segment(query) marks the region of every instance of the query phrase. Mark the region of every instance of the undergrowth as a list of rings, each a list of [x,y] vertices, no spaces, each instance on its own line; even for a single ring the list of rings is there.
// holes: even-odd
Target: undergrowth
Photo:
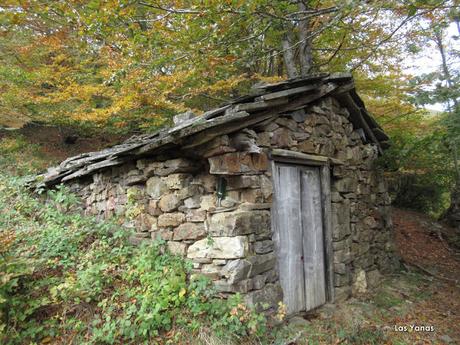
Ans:
[[[241,340],[250,335],[254,337],[263,333],[265,329],[265,318],[245,306],[238,295],[226,300],[217,298],[208,280],[204,277],[191,275],[191,263],[165,252],[162,241],[140,246],[132,246],[127,240],[129,233],[114,222],[98,222],[94,219],[81,214],[76,197],[62,186],[40,200],[30,195],[24,188],[24,178],[8,176],[0,172],[0,207],[2,214],[0,221],[0,344],[32,344],[49,342],[67,344],[121,344],[188,343],[188,337],[197,335],[205,329],[221,339],[229,338]]]

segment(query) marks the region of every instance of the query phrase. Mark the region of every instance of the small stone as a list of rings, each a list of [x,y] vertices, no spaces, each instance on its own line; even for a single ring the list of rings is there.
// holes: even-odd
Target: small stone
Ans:
[[[135,235],[131,236],[128,239],[129,243],[130,243],[137,246],[143,243],[147,243],[152,240],[149,239],[144,237],[142,234],[138,236],[138,234]]]
[[[185,255],[187,251],[187,245],[181,242],[169,241],[167,243],[168,251],[169,249],[170,253],[174,255],[185,256]]]
[[[376,221],[374,217],[368,216],[363,221],[366,226],[370,229],[373,229],[378,227],[378,223]]]
[[[331,319],[334,315],[336,313],[336,309],[337,309],[336,305],[329,303],[328,303],[324,305],[318,310],[319,312],[319,316],[323,319]]]
[[[191,111],[186,111],[186,112],[176,115],[173,118],[174,125],[177,126],[188,121],[192,120],[196,115]]]
[[[263,133],[259,133],[257,138],[256,141],[257,146],[262,147],[270,147],[271,138],[273,135],[272,133],[266,132],[261,132]]]
[[[217,266],[213,264],[204,264],[201,269],[199,273],[211,279],[212,280],[218,280],[220,277],[220,267]]]
[[[310,134],[305,132],[294,132],[293,135],[294,135],[294,139],[298,141],[302,141],[307,140],[310,136]]]
[[[291,130],[292,131],[296,131],[297,129],[297,125],[296,121],[286,118],[280,117],[275,120],[275,121],[277,124],[283,127],[285,127]]]
[[[263,274],[259,275],[258,275],[252,278],[253,282],[253,288],[259,290],[257,289],[262,289],[265,285],[267,278],[267,276]]]
[[[196,183],[197,183],[201,185],[206,193],[213,193],[216,189],[216,176],[210,174],[206,174],[204,175],[199,175],[195,177]]]
[[[365,293],[367,290],[367,285],[366,272],[363,270],[361,270],[356,274],[354,283],[353,284],[353,292],[356,293]]]
[[[264,199],[267,200],[272,196],[273,192],[273,186],[271,180],[267,176],[263,175],[261,175],[260,178],[260,185],[262,194]]]
[[[157,219],[154,217],[146,213],[142,213],[138,216],[137,221],[137,227],[142,231],[150,231],[152,227],[153,225],[154,227],[157,223]]]
[[[184,200],[184,203],[185,207],[190,209],[199,208],[200,206],[200,197],[199,195],[195,195],[195,196],[190,197]]]
[[[340,193],[336,192],[331,192],[331,201],[337,203],[342,201],[343,199],[340,195]]]
[[[449,335],[441,335],[439,339],[447,344],[451,344],[452,343],[453,345],[454,341]]]
[[[214,282],[214,285],[217,291],[222,292],[233,292],[246,293],[252,289],[252,281],[251,279],[247,279],[237,283],[231,284],[225,281],[223,281],[219,280]]]
[[[146,183],[146,191],[149,196],[154,199],[158,199],[166,192],[168,188],[166,184],[161,180],[161,178],[155,176],[150,178],[149,178]]]
[[[346,274],[334,274],[334,285],[335,287],[346,286],[350,285],[350,276],[347,271]]]
[[[262,192],[260,189],[246,189],[241,192],[240,197],[240,198],[242,202],[251,203],[260,203],[264,202],[264,200]]]
[[[332,213],[332,226],[333,238],[335,241],[340,240],[347,236],[351,234],[350,223],[350,204],[349,200],[345,200],[340,203],[332,203],[331,209]]]
[[[146,177],[144,175],[140,174],[138,175],[132,175],[127,177],[124,182],[125,184],[125,185],[129,186],[142,183],[146,181]]]
[[[372,288],[377,286],[380,281],[381,281],[382,277],[382,276],[378,270],[372,270],[367,272],[367,280],[368,286]]]
[[[234,207],[237,203],[238,202],[230,198],[224,198],[226,199],[222,200],[220,206],[222,207],[229,208]]]
[[[248,258],[246,259],[250,262],[251,266],[251,270],[249,274],[250,278],[251,277],[258,275],[274,268],[275,268],[277,259],[276,260],[276,255],[273,253],[267,253],[269,254],[259,255],[255,255]]]
[[[173,159],[163,162],[163,167],[157,168],[155,171],[156,174],[160,176],[166,176],[177,173],[184,173],[197,171],[196,170],[200,167],[194,162],[184,158],[176,158],[178,159]]]
[[[308,327],[308,326],[310,323],[311,322],[307,320],[300,316],[294,316],[290,318],[288,322],[289,326],[295,328],[303,328]]]
[[[245,302],[250,306],[256,307],[256,310],[260,312],[260,311],[270,309],[276,309],[279,301],[282,301],[282,296],[283,296],[281,287],[278,283],[276,284],[269,284],[265,285],[262,289],[249,292],[245,297]]]
[[[198,196],[203,194],[203,187],[200,186],[195,184],[190,184],[176,191],[176,194],[180,200],[183,200],[193,196],[199,197]]]
[[[162,213],[160,208],[159,205],[159,201],[154,199],[150,199],[147,207],[147,211],[150,215],[155,216],[157,216],[161,214]]]
[[[348,299],[351,295],[351,287],[349,286],[345,286],[341,287],[337,287],[334,289],[335,295],[335,302],[343,302]]]
[[[175,212],[177,213],[165,213],[159,216],[158,219],[158,226],[161,227],[175,227],[179,225],[185,221],[185,215],[182,213]]]
[[[291,130],[290,132],[287,128],[280,128],[273,132],[273,136],[271,139],[271,144],[279,148],[287,148],[291,147],[293,143]]]
[[[274,243],[270,240],[267,240],[263,241],[259,241],[255,242],[254,247],[254,251],[258,254],[265,254],[270,252],[273,251],[274,245]]]
[[[175,168],[173,169],[184,168],[188,168],[191,166],[195,165],[194,162],[184,158],[177,158],[175,159],[171,159],[164,162],[164,165],[169,168]]]
[[[334,273],[341,274],[346,274],[348,271],[347,266],[345,264],[341,263],[337,263],[335,264],[334,265]]]
[[[151,233],[151,237],[153,240],[157,240],[158,239],[168,241],[172,240],[173,236],[173,232],[171,229],[167,228],[163,229],[161,229]]]
[[[338,249],[334,248],[334,264],[337,263],[343,263],[347,264],[347,263],[351,262],[351,254],[350,249],[351,248],[347,247],[343,249]],[[345,247],[346,246],[346,242],[345,241],[341,241],[340,243],[343,243]],[[335,245],[335,243],[339,243],[338,242],[334,242],[333,245]]]
[[[189,210],[186,214],[186,218],[187,222],[203,222],[206,218],[206,211],[197,209],[191,209],[193,210]]]
[[[314,143],[311,141],[303,141],[303,142],[298,145],[297,144],[297,148],[300,152],[307,153],[317,153],[318,150]]]
[[[257,210],[268,210],[271,208],[272,204],[270,203],[242,203],[241,205],[240,203],[239,209],[246,211]]]
[[[162,162],[157,162],[151,159],[141,159],[136,161],[136,166],[139,170],[143,170],[148,166],[151,164],[154,164],[159,165],[157,164]]]
[[[174,230],[174,235],[173,239],[176,240],[180,240],[199,239],[203,238],[206,234],[206,232],[205,228],[203,224],[193,223],[184,223],[180,225]]]
[[[238,260],[234,260],[230,261],[223,267],[221,271],[221,275],[226,278],[229,283],[232,284],[248,278],[249,273],[251,268],[251,264],[249,261],[242,259]]]
[[[176,194],[171,193],[162,196],[159,202],[159,205],[160,209],[164,212],[169,212],[173,211],[177,209],[181,203],[181,201],[177,196]]]
[[[178,174],[171,174],[162,178],[162,181],[166,184],[167,188],[172,189],[180,189],[185,187],[189,185],[191,181],[192,176],[189,174],[176,173]]]
[[[216,197],[213,195],[206,195],[201,197],[201,201],[200,208],[203,210],[208,210],[215,207],[216,205]]]
[[[338,180],[333,185],[338,192],[355,192],[357,188],[357,183],[356,179],[349,177]]]

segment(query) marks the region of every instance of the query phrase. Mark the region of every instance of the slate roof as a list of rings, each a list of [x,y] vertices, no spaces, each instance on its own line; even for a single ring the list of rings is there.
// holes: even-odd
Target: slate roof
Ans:
[[[55,167],[50,168],[38,178],[42,187],[48,187],[77,178],[93,174],[97,171],[108,167],[120,165],[126,162],[157,153],[162,150],[177,147],[185,148],[206,142],[220,135],[231,133],[266,120],[279,114],[292,113],[321,98],[332,95],[350,112],[350,120],[356,128],[362,128],[368,141],[375,143],[380,151],[388,145],[388,138],[376,121],[368,114],[363,102],[356,92],[352,76],[348,74],[321,74],[313,76],[288,80],[273,84],[259,86],[254,88],[252,93],[234,100],[218,108],[206,112],[200,116],[186,119],[172,127],[162,129],[153,133],[132,137],[121,144],[96,152],[84,153],[67,159]]]

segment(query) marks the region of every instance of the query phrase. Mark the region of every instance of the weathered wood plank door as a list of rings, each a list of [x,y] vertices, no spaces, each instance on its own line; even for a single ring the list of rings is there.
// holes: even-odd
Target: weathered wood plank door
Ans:
[[[273,211],[274,239],[277,251],[279,265],[280,279],[288,314],[315,308],[326,302],[326,284],[322,206],[320,169],[316,167],[275,163],[274,180],[275,197]]]

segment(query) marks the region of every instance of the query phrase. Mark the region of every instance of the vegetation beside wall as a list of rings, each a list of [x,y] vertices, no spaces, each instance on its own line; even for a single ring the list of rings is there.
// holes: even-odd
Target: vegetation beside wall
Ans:
[[[127,240],[128,233],[113,222],[97,222],[92,218],[81,215],[76,197],[62,187],[37,200],[23,186],[27,178],[19,175],[7,175],[4,169],[0,175],[0,266],[0,344],[17,344],[50,342],[84,344],[142,343],[149,339],[161,339],[174,344],[180,339],[189,336],[197,337],[204,333],[211,333],[222,339],[230,338],[241,340],[250,335],[255,336],[264,332],[266,325],[265,317],[247,308],[238,295],[226,300],[218,298],[206,278],[190,275],[191,265],[180,258],[164,252],[161,242],[139,247],[130,245]],[[0,163],[2,167],[15,166],[15,155],[20,152],[23,157],[28,157],[27,152],[34,149],[23,145],[21,137],[15,142],[10,139],[1,141],[2,159]],[[18,166],[14,170],[31,172],[41,162],[32,160],[32,167]]]
[[[441,123],[443,116],[423,114],[405,122],[405,126],[398,126],[389,130],[392,140],[392,145],[384,154],[379,163],[386,172],[389,188],[394,206],[415,210],[428,214],[435,218],[439,218],[449,206],[450,202],[449,198],[450,192],[455,187],[455,168],[452,158],[452,153],[447,143],[447,134]]]

